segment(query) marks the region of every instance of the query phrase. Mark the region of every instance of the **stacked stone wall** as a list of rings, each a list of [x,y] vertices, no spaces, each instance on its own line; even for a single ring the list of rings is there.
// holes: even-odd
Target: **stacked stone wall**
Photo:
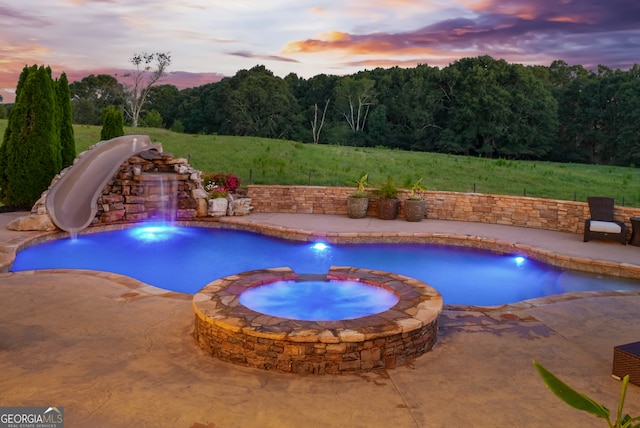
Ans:
[[[431,349],[437,341],[438,318],[416,330],[353,343],[341,342],[334,336],[326,341],[296,342],[289,340],[280,340],[232,331],[208,322],[196,315],[194,333],[199,345],[212,357],[235,364],[268,370],[301,374],[336,374],[359,373],[377,369],[394,368],[409,362]]]
[[[433,191],[424,191],[420,193],[427,202],[426,219],[434,219],[489,223],[559,231],[582,234],[584,230],[584,222],[589,216],[588,204],[582,202],[499,195]],[[275,186],[249,185],[247,194],[252,200],[254,212],[268,212],[347,215],[347,199],[354,189],[346,187],[298,186]],[[631,230],[630,217],[640,217],[640,208],[634,208],[615,206],[615,218],[624,221]],[[367,215],[376,216],[377,203],[372,193]],[[408,198],[408,191],[400,191],[399,198],[403,200]],[[401,204],[399,216],[403,218],[404,212]]]
[[[190,220],[207,215],[206,192],[203,187],[200,172],[190,167],[187,160],[163,153],[150,160],[139,156],[132,157],[122,164],[118,172],[104,189],[97,202],[98,210],[93,224],[98,225],[149,220],[169,219],[174,220]]]

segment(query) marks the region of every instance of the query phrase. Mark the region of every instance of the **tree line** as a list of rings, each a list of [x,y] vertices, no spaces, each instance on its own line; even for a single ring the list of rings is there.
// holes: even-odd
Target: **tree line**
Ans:
[[[306,79],[291,73],[282,79],[260,64],[217,82],[182,90],[172,85],[158,84],[149,88],[139,120],[142,126],[166,127],[179,132],[280,138],[311,143],[364,146],[380,146],[395,149],[435,152],[512,159],[529,159],[629,166],[640,164],[640,67],[636,65],[626,71],[600,66],[594,71],[557,60],[547,67],[512,64],[486,56],[459,59],[443,69],[422,64],[412,68],[378,68],[344,76],[320,74]],[[112,75],[92,75],[70,85],[74,123],[100,125],[103,113],[108,106],[115,106],[127,112],[127,91]]]

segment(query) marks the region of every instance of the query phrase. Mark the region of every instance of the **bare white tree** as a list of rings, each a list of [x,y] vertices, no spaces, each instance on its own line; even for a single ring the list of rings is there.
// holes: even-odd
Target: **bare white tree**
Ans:
[[[330,99],[327,99],[323,110],[321,119],[318,124],[318,105],[314,103],[314,117],[311,123],[313,138],[314,143],[317,144],[319,143],[320,134],[325,121],[326,112],[330,101]]]
[[[127,105],[126,112],[132,120],[133,127],[137,127],[139,122],[139,118],[151,87],[168,74],[167,70],[171,63],[171,58],[170,53],[148,53],[144,52],[134,54],[130,61],[135,67],[134,71],[125,73],[123,77],[128,78],[131,82],[126,84],[127,90]]]
[[[374,103],[375,99],[374,86],[376,81],[366,78],[361,78],[355,79],[349,76],[347,76],[340,79],[335,89],[336,97],[336,104],[341,111],[352,131],[356,132],[364,130],[367,118],[370,108]]]

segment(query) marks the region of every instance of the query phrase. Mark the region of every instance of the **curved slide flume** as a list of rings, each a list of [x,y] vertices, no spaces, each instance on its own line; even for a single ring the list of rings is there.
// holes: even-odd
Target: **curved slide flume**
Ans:
[[[152,143],[147,135],[128,135],[100,142],[76,161],[73,166],[68,169],[47,193],[45,205],[54,224],[61,229],[73,236],[91,224],[97,212],[97,199],[104,188],[118,170],[124,161],[142,152],[152,149],[162,151],[162,143]]]

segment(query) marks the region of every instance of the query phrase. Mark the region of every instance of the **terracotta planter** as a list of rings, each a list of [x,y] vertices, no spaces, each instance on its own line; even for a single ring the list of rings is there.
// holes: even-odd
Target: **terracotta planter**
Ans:
[[[426,209],[426,200],[404,200],[404,215],[406,220],[412,222],[418,222],[422,221],[425,217]]]
[[[347,211],[348,217],[356,219],[362,218],[366,217],[369,203],[368,197],[359,197],[349,196],[347,200]]]
[[[385,220],[392,220],[396,218],[398,211],[400,200],[398,199],[380,199],[378,202],[378,218]]]

